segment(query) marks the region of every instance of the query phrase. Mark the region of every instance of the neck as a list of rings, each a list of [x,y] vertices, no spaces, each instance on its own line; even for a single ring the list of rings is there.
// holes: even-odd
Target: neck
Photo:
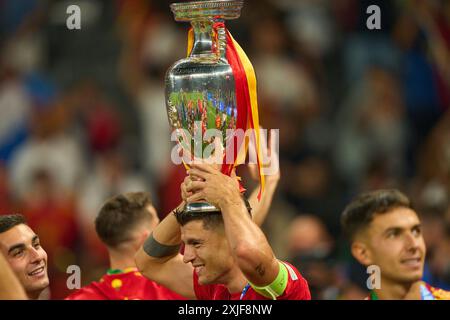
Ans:
[[[37,300],[39,298],[41,291],[34,291],[32,292],[26,292],[27,297],[31,300]]]
[[[135,264],[134,255],[130,254],[115,252],[110,251],[109,253],[110,265],[110,269],[118,269],[123,270],[127,268],[133,267],[137,266]]]
[[[50,298],[50,293],[48,285],[47,287],[45,287],[45,288],[32,291],[26,291],[26,296],[27,294],[28,299],[33,300],[39,300],[37,299],[44,300],[49,300]]]
[[[231,294],[243,292],[242,291],[248,282],[241,270],[237,267],[236,267],[229,271],[229,272],[226,276],[224,281],[222,282],[228,290]]]
[[[423,284],[421,280],[409,283],[398,283],[390,281],[391,280],[382,279],[381,284],[382,289],[378,289],[374,290],[376,294],[380,300],[421,300],[420,286]]]
[[[208,20],[196,20],[191,22],[193,27],[195,40],[193,46],[192,50],[191,55],[196,56],[204,54],[210,54],[213,50],[213,40],[211,36],[212,30],[212,21]]]

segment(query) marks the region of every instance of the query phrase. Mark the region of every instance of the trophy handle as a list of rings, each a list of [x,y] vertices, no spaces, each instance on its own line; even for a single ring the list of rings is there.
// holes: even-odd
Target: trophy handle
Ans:
[[[226,31],[225,27],[223,23],[219,23],[217,27],[217,41],[218,41],[217,45],[219,52],[220,58],[225,60],[226,62],[226,52],[227,42],[226,35]],[[222,19],[215,19],[215,22],[221,22],[224,20]]]

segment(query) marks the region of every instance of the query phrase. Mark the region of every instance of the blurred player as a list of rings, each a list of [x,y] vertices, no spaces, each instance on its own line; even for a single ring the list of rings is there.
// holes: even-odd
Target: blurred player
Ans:
[[[351,202],[344,211],[341,218],[343,228],[350,239],[352,255],[363,265],[367,267],[373,265],[378,266],[380,271],[380,286],[371,291],[368,299],[372,300],[401,299],[427,300],[450,299],[450,293],[433,287],[422,281],[426,249],[422,233],[420,220],[416,212],[412,209],[409,199],[403,194],[396,190],[379,190],[360,195]]]
[[[184,299],[183,297],[144,277],[139,273],[135,265],[134,257],[138,249],[160,221],[155,209],[152,205],[149,194],[144,192],[135,192],[116,196],[106,201],[100,210],[95,222],[96,231],[99,237],[107,247],[110,261],[110,268],[99,282],[93,282],[70,295],[65,299],[70,300],[156,300]]]

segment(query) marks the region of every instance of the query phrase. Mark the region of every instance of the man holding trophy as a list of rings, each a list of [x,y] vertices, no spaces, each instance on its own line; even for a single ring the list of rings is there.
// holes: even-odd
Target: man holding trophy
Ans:
[[[174,3],[171,7],[177,21],[190,21],[192,27],[189,32],[188,57],[177,62],[168,70],[166,77],[166,99],[169,122],[173,128],[183,156],[182,161],[188,169],[188,175],[181,187],[183,202],[157,226],[136,255],[136,265],[145,276],[188,298],[207,299],[240,300],[274,299],[294,300],[311,299],[307,282],[293,266],[276,258],[263,232],[253,221],[248,203],[242,196],[242,187],[233,175],[235,166],[245,159],[248,145],[236,132],[251,132],[260,175],[260,197],[264,187],[264,176],[262,172],[255,75],[252,65],[243,51],[225,27],[224,20],[238,18],[243,4],[243,0],[205,0],[196,2]],[[184,245],[184,256],[178,252],[182,241]]]

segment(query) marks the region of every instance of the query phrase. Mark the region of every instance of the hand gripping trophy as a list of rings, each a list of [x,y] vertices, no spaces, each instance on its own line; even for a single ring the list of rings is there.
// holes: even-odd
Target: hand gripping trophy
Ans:
[[[242,136],[248,129],[252,130],[258,165],[261,189],[264,187],[264,177],[261,173],[261,155],[259,146],[260,138],[256,91],[256,79],[254,69],[245,53],[226,28],[224,21],[239,18],[244,0],[204,0],[195,2],[173,3],[171,7],[176,21],[190,22],[191,26],[188,35],[188,56],[174,63],[167,71],[165,81],[166,105],[169,122],[173,130],[177,131],[177,139],[183,153],[184,164],[187,168],[190,161],[211,161],[220,166],[223,173],[230,175],[234,167],[245,160],[248,146]],[[204,212],[219,211],[216,207],[205,202],[188,203],[184,210],[195,212]]]

